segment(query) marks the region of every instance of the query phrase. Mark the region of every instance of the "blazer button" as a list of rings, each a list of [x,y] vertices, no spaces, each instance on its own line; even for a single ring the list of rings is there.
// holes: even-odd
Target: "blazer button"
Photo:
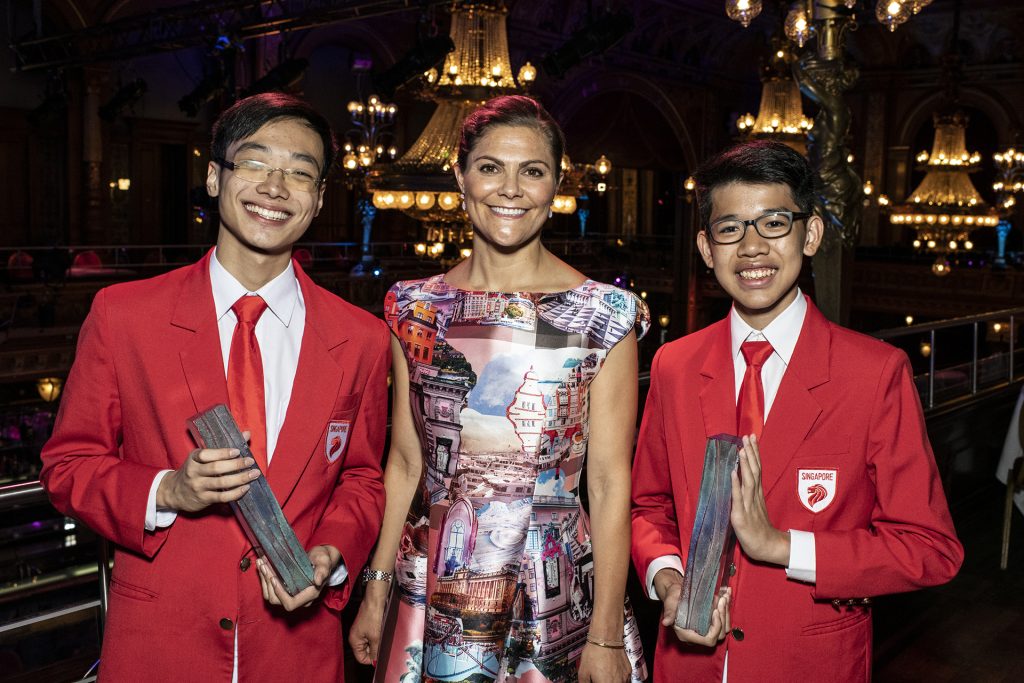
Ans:
[[[745,635],[743,630],[737,627],[732,629],[732,635],[735,640],[740,641],[744,639]]]
[[[249,557],[244,557],[240,562],[240,570],[243,572],[247,571],[251,565],[251,561]]]
[[[222,629],[227,630],[231,630],[233,627],[233,623],[231,619],[227,618],[222,618],[219,623]]]

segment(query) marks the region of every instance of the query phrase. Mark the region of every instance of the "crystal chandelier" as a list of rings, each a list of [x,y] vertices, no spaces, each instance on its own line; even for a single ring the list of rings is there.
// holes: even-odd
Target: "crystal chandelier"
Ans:
[[[1002,152],[994,155],[997,171],[997,179],[993,185],[993,189],[999,198],[998,203],[1000,210],[1008,213],[1016,203],[1014,195],[1024,192],[1024,151],[1019,151],[1012,147]]]
[[[556,195],[552,204],[552,212],[563,214],[573,214],[577,209],[577,199],[586,200],[591,190],[600,196],[608,189],[607,178],[611,171],[612,165],[611,161],[603,154],[592,164],[574,164],[566,153],[561,161],[562,180],[561,184],[562,194]]]
[[[965,142],[965,133],[969,117],[959,110],[951,114],[936,114],[934,118],[935,136],[931,154],[925,151],[918,153],[916,160],[926,175],[917,188],[905,199],[904,203],[893,207],[889,218],[893,225],[912,227],[917,234],[913,246],[938,255],[932,270],[937,276],[949,273],[948,254],[962,249],[969,250],[974,247],[969,238],[975,228],[996,226],[999,220],[997,212],[986,204],[973,185],[969,175],[978,169],[981,158],[979,153],[968,153]]]
[[[382,102],[377,95],[371,95],[366,103],[354,100],[349,102],[347,106],[353,128],[346,133],[342,159],[342,167],[347,174],[351,174],[361,169],[365,169],[386,158],[394,159],[397,153],[396,147],[389,144],[393,138],[390,132],[397,110],[395,105]]]
[[[738,118],[736,125],[740,133],[751,137],[775,139],[795,147],[801,153],[805,152],[806,135],[813,125],[813,121],[803,115],[801,97],[799,87],[792,75],[791,65],[795,58],[781,39],[774,39],[772,57],[763,69],[762,90],[759,112],[756,118],[750,112]]]
[[[452,18],[450,35],[455,46],[440,70],[431,68],[422,76],[423,96],[437,103],[437,108],[424,130],[405,154],[393,164],[374,166],[367,175],[367,187],[372,193],[373,205],[379,209],[398,209],[427,225],[427,242],[462,241],[471,236],[466,213],[460,206],[459,191],[452,169],[457,151],[462,122],[469,113],[482,103],[496,96],[514,93],[536,80],[536,69],[527,61],[514,79],[508,52],[505,7],[476,2],[458,2],[450,8]]]

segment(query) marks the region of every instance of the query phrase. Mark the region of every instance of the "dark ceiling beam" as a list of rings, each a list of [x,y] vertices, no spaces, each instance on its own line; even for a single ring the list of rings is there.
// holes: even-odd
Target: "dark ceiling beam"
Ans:
[[[193,2],[183,6],[169,7],[64,34],[13,42],[10,47],[14,55],[14,71],[26,71],[122,60],[138,56],[212,44],[219,34],[225,34],[242,41],[270,34],[311,28],[329,24],[448,4],[448,0],[208,0]]]

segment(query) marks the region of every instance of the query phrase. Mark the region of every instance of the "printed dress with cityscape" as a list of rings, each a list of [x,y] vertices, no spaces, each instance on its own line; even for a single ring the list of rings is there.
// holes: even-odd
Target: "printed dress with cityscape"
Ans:
[[[609,350],[635,328],[640,337],[650,325],[646,306],[630,292],[591,280],[565,292],[536,294],[467,291],[451,287],[440,276],[394,284],[385,299],[385,319],[405,348],[410,376],[410,400],[425,463],[424,476],[403,533],[396,564],[396,583],[388,611],[375,681],[389,683],[574,681],[593,609],[593,562],[589,521],[581,507],[578,489],[588,441],[588,387],[602,366]],[[633,613],[627,601],[623,635],[635,682],[647,677]]]

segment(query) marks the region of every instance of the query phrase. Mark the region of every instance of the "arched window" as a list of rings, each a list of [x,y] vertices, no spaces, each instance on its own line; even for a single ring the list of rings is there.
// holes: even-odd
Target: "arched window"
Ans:
[[[465,544],[465,526],[462,520],[457,520],[450,526],[448,537],[448,543],[446,547],[445,554],[447,558],[454,558],[461,563],[462,555]]]

